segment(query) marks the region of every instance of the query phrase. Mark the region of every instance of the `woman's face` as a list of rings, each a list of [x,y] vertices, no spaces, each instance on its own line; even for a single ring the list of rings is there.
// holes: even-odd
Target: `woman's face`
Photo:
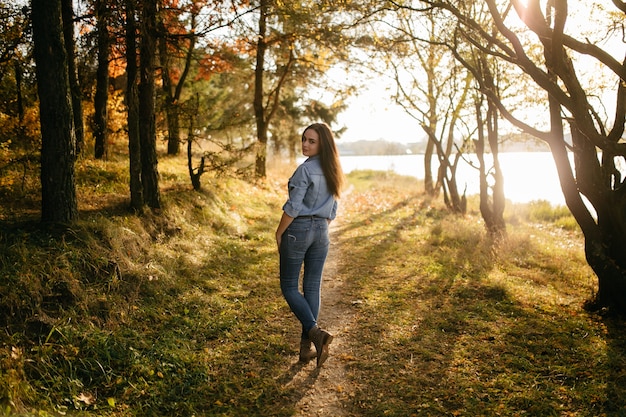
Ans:
[[[302,155],[309,157],[317,155],[319,152],[320,145],[319,142],[319,136],[317,132],[313,129],[309,129],[304,132],[302,140]]]

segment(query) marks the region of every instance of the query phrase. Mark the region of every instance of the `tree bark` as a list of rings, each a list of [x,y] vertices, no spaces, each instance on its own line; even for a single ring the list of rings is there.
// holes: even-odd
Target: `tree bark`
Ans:
[[[266,24],[268,9],[268,0],[261,0],[260,7],[260,12],[258,24],[258,38],[256,54],[255,79],[254,102],[254,108],[257,131],[257,148],[255,170],[256,177],[266,177],[266,171],[267,147],[268,135],[268,124],[266,119],[265,108],[263,103],[264,93],[264,83],[263,83],[265,60],[265,54],[267,49],[266,34],[267,29]]]
[[[23,124],[25,112],[24,108],[22,87],[23,79],[23,71],[19,62],[15,60],[14,67],[16,87],[16,103],[18,118],[21,126]]]
[[[192,147],[194,140],[195,121],[196,117],[194,115],[190,115],[187,137],[187,158],[188,170],[192,184],[194,190],[198,191],[201,190],[201,177],[205,172],[206,164],[206,160],[205,156],[202,156],[198,168],[193,168],[193,156]],[[195,106],[196,114],[199,108],[199,99],[197,94]]]
[[[126,0],[126,58],[127,64],[126,68],[127,80],[126,103],[128,112],[127,116],[129,147],[130,199],[130,205],[133,210],[140,212],[144,204],[141,177],[141,152],[139,122],[139,109],[138,88],[137,77],[138,79],[137,52],[137,32],[135,0]]]
[[[615,124],[613,130],[599,134],[584,91],[576,75],[571,59],[565,49],[563,29],[567,12],[562,9],[566,4],[556,2],[554,6],[556,10],[553,30],[548,37],[542,38],[548,78],[556,85],[560,80],[566,85],[572,99],[567,103],[573,114],[568,120],[574,154],[575,176],[572,171],[566,149],[562,116],[564,103],[558,100],[556,95],[549,95],[551,131],[554,140],[549,142],[567,205],[580,226],[584,236],[586,260],[598,277],[598,292],[589,305],[596,309],[606,309],[612,313],[626,314],[626,217],[626,193],[622,174],[614,168],[614,157],[625,158],[624,151],[620,152],[614,144],[618,143],[624,131],[624,111],[625,79],[623,75],[618,85]],[[594,221],[580,195],[585,195],[595,210],[597,220]],[[602,160],[598,159],[597,143],[602,143]],[[599,142],[594,142],[594,138],[602,137]]]
[[[75,186],[75,168],[76,148],[68,73],[67,58],[63,37],[61,0],[32,0],[32,22],[37,81],[40,104],[40,116],[42,140],[41,159],[42,209],[42,222],[69,222],[78,218],[77,202]]]
[[[78,156],[83,152],[85,144],[82,99],[75,56],[76,56],[76,46],[74,34],[74,16],[72,0],[62,0],[62,12],[64,40],[68,54],[68,69],[70,88],[72,99],[72,104],[75,135],[76,137],[76,152]]]
[[[432,172],[432,159],[434,152],[434,141],[429,134],[426,146],[424,156],[424,180],[425,190],[426,194],[432,196],[436,195],[437,191],[434,185],[433,177]]]
[[[110,37],[108,29],[109,15],[108,8],[106,0],[96,0],[95,6],[96,10],[96,24],[97,38],[98,64],[96,74],[96,88],[94,100],[94,155],[96,159],[101,159],[106,157],[108,152],[107,104],[108,100],[109,76],[108,66],[109,62]]]
[[[539,1],[510,3],[527,29],[537,35],[538,41],[530,49],[518,34],[519,28],[507,27],[507,20],[500,10],[501,3],[494,0],[484,0],[492,18],[490,31],[483,30],[472,16],[465,13],[452,2],[424,1],[428,4],[451,13],[459,25],[459,33],[468,41],[465,45],[474,46],[482,53],[489,54],[504,65],[514,65],[539,87],[545,91],[548,98],[550,130],[541,130],[532,119],[524,121],[516,117],[505,104],[477,68],[465,60],[464,64],[475,75],[481,90],[511,124],[545,142],[550,146],[567,206],[579,225],[584,236],[587,262],[598,277],[598,292],[588,306],[620,315],[626,314],[626,207],[626,180],[623,173],[616,169],[615,159],[626,161],[626,145],[622,141],[626,120],[626,60],[620,62],[607,51],[587,40],[581,41],[564,32],[568,12],[566,0],[549,2],[543,7]],[[615,96],[615,113],[608,123],[601,117],[591,91],[581,81],[575,67],[581,61],[595,64],[614,74]],[[563,132],[567,124],[571,135],[571,145]],[[536,62],[538,48],[542,48],[543,62]],[[615,6],[624,14],[623,2],[614,2]],[[607,97],[603,96],[601,107],[605,110]],[[568,154],[570,150],[575,159],[572,166]],[[464,62],[463,57],[457,52],[457,60]],[[574,56],[583,60],[573,60]]]
[[[500,237],[506,235],[506,224],[503,215],[505,207],[504,179],[499,161],[498,124],[499,115],[496,107],[493,102],[488,101],[487,119],[488,139],[489,144],[493,160],[492,165],[493,171],[492,208],[492,222],[489,229],[490,234],[495,237]]]
[[[140,50],[139,112],[140,139],[141,153],[141,174],[144,202],[153,209],[159,209],[161,205],[158,177],[158,165],[156,145],[155,108],[155,72],[156,36],[157,0],[145,0],[142,5],[142,16]]]
[[[164,108],[166,116],[168,131],[168,155],[177,155],[180,150],[180,133],[178,111],[177,104],[174,97],[174,88],[170,72],[170,55],[168,51],[167,29],[161,20],[159,23],[160,35],[158,38],[159,57],[161,69],[162,88],[164,96]]]
[[[479,162],[479,167],[480,211],[489,235],[497,238],[503,236],[506,232],[506,225],[503,218],[504,204],[504,198],[502,176],[497,159],[497,125],[495,121],[497,117],[492,108],[488,108],[486,120],[483,116],[482,100],[477,98],[476,107],[477,129],[478,138],[475,142],[476,155]],[[487,140],[491,147],[495,145],[495,151],[492,149],[495,171],[495,180],[492,194],[490,197],[488,181],[488,171],[485,159],[485,125],[487,128]]]

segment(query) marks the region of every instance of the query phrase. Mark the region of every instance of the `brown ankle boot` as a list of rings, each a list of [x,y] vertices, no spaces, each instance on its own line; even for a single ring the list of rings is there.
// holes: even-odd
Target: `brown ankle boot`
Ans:
[[[302,338],[300,342],[300,347],[299,358],[300,362],[308,363],[309,361],[317,356],[316,352],[311,349],[311,340],[306,338]]]
[[[317,367],[321,367],[328,357],[329,353],[329,344],[333,341],[333,336],[325,330],[321,329],[317,326],[315,326],[308,332],[309,338],[315,346],[317,355]]]

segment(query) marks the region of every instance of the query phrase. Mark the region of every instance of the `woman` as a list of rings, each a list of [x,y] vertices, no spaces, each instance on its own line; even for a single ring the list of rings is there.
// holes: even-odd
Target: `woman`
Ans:
[[[344,179],[332,131],[325,123],[315,123],[306,128],[302,135],[302,154],[308,157],[295,171],[288,183],[289,198],[283,207],[283,213],[275,235],[280,255],[280,283],[282,293],[291,309],[302,325],[302,332],[299,357],[300,361],[307,362],[315,356],[319,368],[329,356],[328,345],[332,342],[333,336],[318,326],[317,321],[320,309],[322,274],[329,247],[328,225],[336,217],[337,203]],[[303,292],[299,292],[299,283],[300,271],[304,263]],[[317,351],[310,350],[312,341]]]

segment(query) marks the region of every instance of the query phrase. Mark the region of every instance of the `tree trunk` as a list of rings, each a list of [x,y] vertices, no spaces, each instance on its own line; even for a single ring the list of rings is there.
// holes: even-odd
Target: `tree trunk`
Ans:
[[[167,30],[161,21],[159,24],[160,31],[160,35],[158,39],[159,55],[161,70],[162,87],[164,98],[164,108],[166,116],[168,131],[168,155],[177,155],[180,150],[180,132],[177,106],[174,97],[174,89],[172,80],[170,74],[170,57],[168,52],[167,39]]]
[[[168,155],[178,155],[180,152],[180,118],[179,105],[173,102],[168,101],[165,108],[168,130],[168,142],[167,151]]]
[[[141,152],[139,126],[139,109],[137,77],[137,32],[135,0],[126,0],[126,58],[127,64],[126,68],[127,80],[126,103],[128,111],[127,116],[129,147],[130,201],[130,205],[133,210],[140,212],[143,208],[144,203],[141,179]]]
[[[598,278],[598,293],[588,306],[597,310],[603,309],[616,314],[626,314],[626,239],[626,198],[623,175],[615,169],[613,157],[618,156],[624,160],[623,153],[613,153],[616,148],[609,145],[602,149],[602,159],[598,160],[598,149],[591,139],[598,134],[594,118],[590,116],[586,99],[577,78],[570,58],[563,46],[561,37],[557,33],[551,38],[544,38],[544,56],[550,79],[556,84],[559,80],[567,80],[572,96],[582,98],[572,102],[576,105],[570,108],[574,117],[568,118],[574,154],[574,172],[571,166],[566,146],[562,116],[562,104],[553,95],[549,95],[551,138],[549,144],[557,169],[561,186],[567,205],[584,234],[586,260]],[[618,143],[624,131],[624,105],[626,90],[623,77],[617,88],[617,104],[614,131],[605,134],[605,143]],[[594,208],[596,216],[595,220],[580,194],[585,196]]]
[[[157,209],[161,207],[160,194],[158,180],[158,174],[156,144],[155,105],[155,77],[156,33],[157,0],[145,0],[142,5],[142,17],[140,49],[140,72],[139,95],[139,115],[141,158],[141,173],[144,201],[150,208]]]
[[[431,174],[430,183],[431,195],[437,195],[440,189],[443,191],[444,202],[449,209],[456,213],[464,214],[466,211],[466,205],[465,194],[461,197],[458,191],[456,176],[456,172],[461,154],[460,152],[456,154],[454,162],[450,162],[452,151],[452,147],[454,138],[452,134],[449,135],[446,149],[444,149],[441,142],[436,136],[434,131],[428,126],[422,125],[423,130],[428,134],[428,143],[427,148],[430,146],[434,148],[425,154],[430,156],[425,160],[429,162],[427,166],[427,171],[430,172],[433,149],[437,150],[436,151],[437,159],[439,164],[436,184],[433,187]],[[454,122],[454,117],[450,128],[453,132]]]
[[[161,70],[162,82],[165,104],[165,109],[168,128],[168,155],[177,155],[180,151],[180,126],[181,108],[180,101],[183,88],[191,67],[196,38],[196,18],[197,12],[191,12],[191,30],[187,37],[189,42],[185,62],[185,66],[175,86],[170,75],[170,55],[168,51],[168,31],[161,20],[159,26],[160,33],[159,40],[159,53],[161,65]]]
[[[502,236],[506,234],[506,226],[503,215],[505,206],[504,184],[504,180],[499,162],[498,125],[499,114],[497,109],[493,102],[489,100],[488,103],[487,120],[488,140],[493,160],[492,173],[494,179],[492,195],[492,224],[489,230],[492,236]]]
[[[257,177],[266,177],[266,167],[268,132],[268,126],[265,113],[265,108],[263,104],[264,90],[263,78],[264,74],[265,53],[267,49],[266,36],[266,22],[268,10],[268,0],[261,0],[260,7],[258,40],[257,44],[255,74],[254,108],[257,131],[257,147],[255,173]]]
[[[454,163],[449,163],[450,154],[446,159],[447,170],[449,170],[449,176],[445,175],[443,182],[445,202],[447,207],[455,213],[465,214],[467,210],[467,204],[465,190],[462,196],[459,191],[456,174],[457,172],[458,164],[462,156],[461,152],[457,152],[454,157]]]
[[[42,222],[70,222],[78,217],[75,183],[75,172],[74,163],[76,156],[76,146],[74,132],[70,90],[68,77],[67,54],[64,44],[61,5],[61,0],[32,0],[32,23],[38,90],[40,101],[40,116],[42,140],[41,159],[42,209]]]
[[[15,79],[16,85],[16,103],[18,118],[21,127],[24,120],[25,110],[24,111],[23,96],[22,88],[23,76],[23,72],[20,63],[16,60],[14,64]]]
[[[189,124],[187,138],[187,156],[188,170],[192,184],[194,190],[198,191],[201,190],[201,177],[205,172],[206,164],[206,160],[205,156],[202,156],[198,168],[193,169],[193,159],[192,146],[194,141],[195,119],[195,115],[190,115],[189,120]],[[199,98],[197,94],[196,97],[195,114],[197,114],[199,107]]]
[[[96,88],[94,100],[94,139],[95,143],[94,152],[95,159],[100,159],[105,158],[108,152],[107,105],[108,99],[109,77],[108,64],[109,66],[109,48],[110,40],[108,28],[108,8],[106,0],[96,0],[96,23],[97,37],[98,63],[96,75]]]
[[[602,169],[598,163],[596,148],[590,147],[588,141],[582,132],[578,131],[574,122],[572,122],[571,133],[575,151],[576,177],[573,173],[564,140],[556,140],[548,142],[554,159],[563,193],[568,207],[581,228],[584,236],[586,261],[598,277],[598,291],[594,299],[588,303],[588,307],[593,310],[605,309],[611,313],[626,314],[626,260],[626,224],[623,217],[626,212],[625,202],[622,193],[613,191],[602,183],[601,176]],[[557,103],[553,103],[553,137],[564,137],[561,121],[560,107]],[[588,197],[596,211],[597,220],[592,217],[587,206],[581,197],[581,193]]]
[[[434,186],[432,171],[432,159],[434,152],[434,141],[429,135],[424,155],[424,179],[425,191],[427,195],[433,196],[436,194],[436,190]]]
[[[476,111],[478,140],[475,141],[476,154],[479,164],[480,211],[489,235],[493,237],[500,237],[506,233],[506,226],[503,218],[504,200],[501,171],[497,162],[497,123],[494,122],[494,118],[497,118],[497,113],[493,114],[493,109],[489,109],[487,113],[487,121],[482,116],[482,100],[477,100],[476,105]],[[493,194],[494,195],[490,197],[488,181],[488,171],[485,159],[485,125],[487,125],[488,139],[490,146],[495,143],[496,147],[495,151],[492,149],[494,160],[494,164],[497,164]]]
[[[551,143],[551,149],[567,205],[580,226],[584,236],[586,260],[598,278],[598,291],[594,299],[589,303],[589,307],[595,310],[606,309],[611,313],[626,314],[626,232],[626,221],[624,215],[626,211],[626,202],[623,189],[611,190],[612,179],[603,179],[604,167],[600,166],[595,147],[588,140],[585,134],[578,129],[575,122],[571,121],[571,134],[575,152],[575,177],[573,176],[566,148]],[[587,207],[580,196],[579,192],[587,197],[596,211],[596,221],[590,215]]]
[[[463,108],[466,104],[468,94],[471,88],[472,77],[468,73],[465,78],[461,96],[458,102],[449,116],[448,131],[445,153],[445,157],[447,168],[442,179],[437,179],[444,182],[442,183],[447,186],[448,191],[450,195],[450,201],[447,205],[456,213],[465,214],[467,210],[467,203],[465,189],[462,195],[460,194],[456,175],[459,162],[462,158],[465,147],[463,143],[461,147],[455,146],[455,134],[457,131],[456,126]],[[454,162],[450,163],[450,160],[456,147],[456,153],[454,157]],[[449,177],[447,174],[449,169]]]
[[[72,99],[72,103],[74,127],[76,139],[76,154],[80,155],[83,151],[85,144],[82,99],[75,58],[76,48],[74,34],[74,16],[72,0],[62,0],[62,13],[64,40],[68,54],[68,69],[70,88]]]
[[[549,144],[567,206],[584,234],[586,259],[598,278],[598,293],[588,306],[622,315],[626,314],[626,182],[623,173],[616,166],[616,159],[623,163],[626,159],[626,151],[623,140],[626,123],[626,60],[621,62],[599,44],[574,38],[575,32],[566,34],[564,30],[568,16],[568,1],[530,2],[526,8],[521,2],[510,2],[518,16],[539,42],[530,45],[518,33],[517,29],[506,25],[507,20],[495,0],[484,0],[493,18],[491,31],[476,31],[474,16],[465,14],[451,2],[425,2],[433,6],[450,11],[457,19],[459,38],[467,38],[466,46],[477,47],[476,52],[494,57],[500,63],[513,63],[547,93],[549,105],[550,131],[545,131],[535,127],[535,120],[525,121],[517,118],[500,99],[490,79],[473,63],[468,62],[461,53],[455,53],[455,57],[474,73],[482,91],[493,103],[497,103],[499,112],[512,124]],[[600,115],[607,107],[608,95],[603,95],[599,110],[592,87],[578,77],[589,63],[599,66],[598,75],[605,70],[614,73],[615,99],[614,115],[606,120]],[[616,16],[624,16],[623,2],[614,2]],[[570,126],[571,145],[564,134],[565,122]],[[543,53],[544,63],[537,63],[538,51]],[[573,167],[567,152],[571,150],[574,157]]]

